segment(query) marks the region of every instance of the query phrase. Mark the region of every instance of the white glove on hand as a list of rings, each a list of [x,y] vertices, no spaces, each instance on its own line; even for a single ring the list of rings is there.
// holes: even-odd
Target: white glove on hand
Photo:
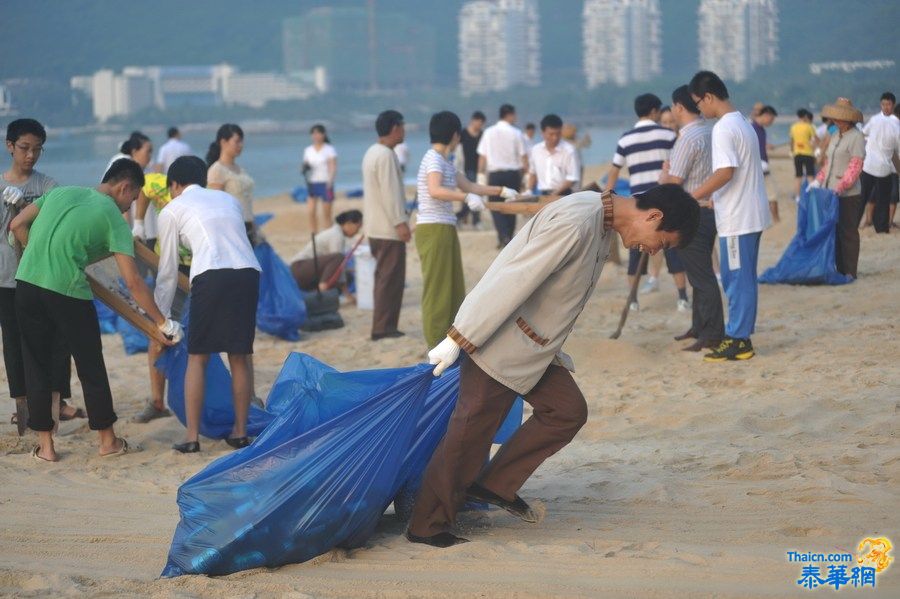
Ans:
[[[429,363],[435,366],[433,373],[435,377],[441,376],[444,371],[455,363],[459,357],[460,349],[459,345],[448,336],[439,344],[428,353]]]
[[[141,241],[145,241],[146,237],[144,224],[144,220],[140,219],[135,219],[134,222],[132,232],[133,237],[140,239]]]
[[[488,184],[488,178],[486,173],[477,173],[476,176],[476,182],[478,185],[487,186]]]
[[[814,181],[808,184],[808,189],[816,189],[821,187],[821,185],[818,180],[812,180]]]
[[[9,186],[4,189],[2,193],[2,199],[5,204],[12,207],[19,207],[24,195],[20,188],[13,186]]]
[[[169,339],[175,343],[180,342],[183,338],[184,334],[183,329],[179,322],[168,319],[161,325],[158,325],[159,330]]]
[[[507,201],[513,200],[519,195],[517,191],[507,187],[501,187],[500,197]]]
[[[483,198],[479,195],[472,193],[468,193],[465,200],[468,207],[471,211],[475,212],[479,212],[485,210],[486,206]]]

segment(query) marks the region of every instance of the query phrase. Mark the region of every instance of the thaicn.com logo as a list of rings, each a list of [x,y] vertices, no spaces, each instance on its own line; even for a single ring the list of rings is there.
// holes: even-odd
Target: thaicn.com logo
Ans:
[[[890,554],[893,547],[888,537],[867,537],[859,543],[856,555],[849,553],[823,553],[792,551],[787,552],[788,562],[800,564],[801,572],[795,584],[810,590],[822,587],[832,587],[834,591],[847,587],[861,589],[876,588],[877,580],[889,567],[894,558]]]

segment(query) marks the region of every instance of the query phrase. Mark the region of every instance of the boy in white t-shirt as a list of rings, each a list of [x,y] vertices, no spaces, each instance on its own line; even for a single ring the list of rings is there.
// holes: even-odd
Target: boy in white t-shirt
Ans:
[[[771,221],[757,136],[749,120],[736,110],[729,100],[727,89],[722,80],[713,72],[701,71],[694,76],[689,85],[690,93],[705,118],[719,118],[712,131],[712,175],[693,192],[695,199],[712,195],[720,248],[720,266],[723,286],[728,302],[728,319],[722,344],[704,357],[706,361],[747,360],[755,355],[750,336],[754,332],[758,299],[757,264],[761,232],[770,226]]]

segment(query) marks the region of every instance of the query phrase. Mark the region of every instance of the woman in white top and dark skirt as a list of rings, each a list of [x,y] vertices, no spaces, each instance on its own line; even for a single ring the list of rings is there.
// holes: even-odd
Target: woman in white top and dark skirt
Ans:
[[[253,199],[254,181],[252,177],[236,163],[236,159],[242,153],[244,138],[243,130],[237,124],[224,124],[218,129],[215,141],[210,145],[206,158],[208,166],[208,177],[207,188],[217,190],[223,190],[237,199],[241,206],[243,219],[251,245],[256,246],[257,240],[252,203]]]
[[[449,159],[459,142],[462,128],[460,119],[453,112],[443,111],[432,115],[429,127],[431,147],[422,159],[417,178],[418,213],[415,232],[415,243],[420,258],[423,278],[422,320],[424,333],[428,347],[432,347],[444,338],[465,295],[465,287],[460,246],[456,226],[457,221],[452,202],[465,201],[470,210],[477,212],[486,209],[482,196],[500,195],[505,199],[516,198],[517,192],[507,187],[478,185],[459,173]]]
[[[302,170],[308,186],[308,197],[307,201],[309,213],[310,228],[312,232],[317,232],[319,228],[317,217],[317,207],[320,200],[323,205],[323,221],[326,227],[330,226],[332,219],[332,206],[334,199],[334,184],[336,176],[337,162],[337,154],[328,137],[324,125],[316,124],[310,130],[312,144],[306,147],[303,154]]]

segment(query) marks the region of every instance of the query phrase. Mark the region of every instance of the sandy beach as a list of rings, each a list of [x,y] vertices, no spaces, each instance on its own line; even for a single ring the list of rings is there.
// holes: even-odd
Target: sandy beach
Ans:
[[[119,336],[104,336],[104,351],[119,419],[117,431],[142,450],[111,460],[96,458],[95,437],[84,420],[63,423],[56,445],[62,460],[50,466],[29,458],[33,436],[19,437],[8,423],[0,429],[0,596],[35,597],[551,597],[778,597],[799,594],[800,565],[787,562],[786,551],[855,553],[860,539],[885,535],[899,542],[900,444],[897,440],[900,381],[897,302],[900,297],[900,234],[863,233],[858,282],[840,287],[762,286],[756,336],[757,356],[748,362],[709,364],[671,339],[689,326],[690,314],[676,312],[673,281],[664,273],[660,292],[641,298],[641,311],[630,316],[621,339],[611,340],[627,292],[624,268],[610,263],[565,349],[576,360],[576,379],[588,400],[591,417],[574,441],[537,470],[520,494],[546,510],[544,521],[530,526],[498,510],[463,514],[460,530],[474,542],[443,550],[407,543],[401,525],[388,515],[365,549],[332,552],[301,565],[247,571],[220,578],[193,576],[158,580],[178,517],[175,493],[182,482],[229,449],[223,442],[205,441],[200,455],[180,455],[169,449],[184,433],[175,417],[140,425],[128,422],[148,397],[146,355],[125,356]],[[306,352],[342,370],[405,366],[424,360],[426,349],[420,322],[421,273],[414,245],[410,245],[406,291],[400,327],[408,337],[374,343],[369,340],[371,312],[344,308],[345,329],[307,335],[295,344],[258,333],[255,349],[257,392],[265,396],[289,351]],[[285,196],[257,201],[256,211],[276,214],[263,232],[285,260],[308,240],[305,209]],[[781,221],[763,234],[759,269],[775,264],[794,232],[796,210],[789,194],[793,167],[785,160],[772,160],[781,188]],[[471,289],[496,255],[494,230],[461,232],[467,286]],[[900,597],[900,565],[894,563],[865,595]],[[80,386],[73,380],[74,403],[83,405]],[[361,202],[339,200],[336,211]],[[11,401],[1,402],[7,422]]]

